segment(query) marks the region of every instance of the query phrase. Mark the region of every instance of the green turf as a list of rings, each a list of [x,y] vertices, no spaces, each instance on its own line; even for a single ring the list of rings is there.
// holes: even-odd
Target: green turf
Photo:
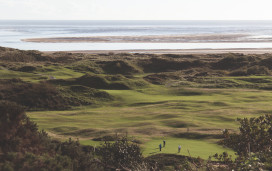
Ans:
[[[38,74],[44,75],[50,77],[48,76],[52,76],[56,78],[57,79],[66,79],[79,77],[83,75],[83,73],[77,72],[74,71],[74,70],[59,66],[52,66],[48,67],[45,67],[44,70],[35,72]]]
[[[166,153],[183,155],[195,157],[200,157],[204,159],[208,159],[208,157],[214,155],[215,153],[219,153],[226,152],[234,157],[235,155],[233,151],[229,149],[223,147],[210,142],[206,140],[195,140],[179,138],[165,138],[166,144],[164,148],[163,145],[163,139],[161,138],[162,139],[156,138],[158,139],[153,139],[145,144],[144,147],[143,153],[145,156],[154,155],[152,154]],[[181,145],[181,150],[179,154],[178,152],[178,146]],[[161,144],[163,148],[160,152],[159,148],[159,144]]]
[[[167,137],[165,138],[154,138],[148,141],[142,145],[140,145],[142,149],[143,155],[146,156],[162,153],[175,154],[179,155],[183,155],[195,157],[199,157],[204,159],[208,159],[210,155],[211,156],[217,153],[221,153],[226,152],[234,158],[235,157],[235,153],[231,149],[225,148],[219,145],[218,145],[214,142],[207,140],[196,140],[192,139],[176,138]],[[104,143],[100,141],[86,140],[87,139],[83,140],[80,140],[80,143],[84,145],[91,145],[95,147],[99,147]],[[178,148],[179,144],[182,147],[180,153],[178,153]],[[159,148],[159,144],[161,144],[162,145],[162,149],[160,152]],[[166,143],[165,147],[163,147],[163,139],[164,141],[165,139]]]
[[[251,117],[272,111],[270,104],[272,97],[272,92],[263,90],[243,89],[189,89],[170,89],[159,86],[154,86],[158,88],[149,92],[149,88],[136,90],[106,90],[117,99],[111,102],[105,102],[95,107],[89,106],[78,107],[67,111],[50,111],[28,112],[28,116],[36,122],[37,122],[40,128],[58,135],[66,137],[78,137],[85,144],[97,145],[99,142],[90,142],[86,139],[127,132],[129,135],[136,136],[144,143],[143,147],[145,156],[155,151],[154,146],[158,146],[159,140],[155,139],[164,136],[171,137],[168,142],[171,148],[163,152],[170,153],[175,153],[179,141],[183,141],[184,147],[188,148],[192,156],[206,157],[216,152],[222,152],[225,150],[214,142],[210,142],[206,139],[187,140],[183,138],[173,138],[176,136],[189,130],[190,133],[209,134],[221,134],[222,129],[230,129],[234,131],[238,130],[238,123],[234,120],[238,117]],[[186,91],[201,91],[200,95],[181,95],[173,92]],[[188,152],[184,151],[182,153],[188,155]]]
[[[1,68],[0,67],[0,71],[1,79],[8,79],[15,78],[19,78],[25,81],[35,82],[42,81],[49,79],[51,78],[49,77],[53,77],[56,79],[66,79],[79,77],[83,75],[83,73],[73,71],[73,70],[66,68],[58,66],[51,66],[49,67],[45,67],[36,71],[30,72],[26,72],[14,71]]]

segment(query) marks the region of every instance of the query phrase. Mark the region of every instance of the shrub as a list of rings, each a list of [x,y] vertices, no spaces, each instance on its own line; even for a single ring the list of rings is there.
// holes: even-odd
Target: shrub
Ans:
[[[105,170],[108,169],[114,169],[129,170],[144,165],[143,160],[144,159],[141,152],[140,147],[136,144],[132,142],[129,141],[127,137],[123,137],[112,143],[105,141],[105,143],[100,147],[98,151],[98,155],[101,156],[101,161],[103,166]]]
[[[221,143],[233,149],[239,153],[237,154],[246,155],[250,152],[267,152],[271,150],[272,143],[271,138],[272,140],[272,115],[266,115],[256,118],[251,118],[237,119],[240,123],[240,133],[238,134],[230,134],[226,129],[223,134],[225,138]]]
[[[237,119],[240,123],[240,134],[230,134],[228,130],[224,130],[223,134],[225,138],[221,141],[221,143],[233,149],[237,152],[238,156],[233,162],[228,155],[214,155],[215,159],[219,160],[224,163],[225,163],[228,170],[255,170],[259,171],[263,170],[272,170],[272,153],[271,149],[272,143],[272,115],[266,115],[255,118],[251,118]]]

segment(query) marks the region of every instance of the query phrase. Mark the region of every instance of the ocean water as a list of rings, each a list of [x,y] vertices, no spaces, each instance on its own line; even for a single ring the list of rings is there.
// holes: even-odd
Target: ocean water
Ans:
[[[44,43],[24,42],[20,39],[35,38],[62,37],[75,37],[98,36],[130,36],[153,35],[186,35],[209,34],[248,34],[253,37],[265,39],[272,37],[272,21],[18,21],[0,20],[0,46],[15,48],[26,50],[56,51],[79,50],[128,50],[151,49],[210,49],[233,48],[272,48],[272,43]]]

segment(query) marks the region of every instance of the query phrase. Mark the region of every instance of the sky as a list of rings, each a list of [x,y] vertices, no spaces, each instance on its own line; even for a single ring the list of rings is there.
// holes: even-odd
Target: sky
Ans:
[[[272,0],[0,0],[0,20],[12,19],[13,20],[272,20]]]

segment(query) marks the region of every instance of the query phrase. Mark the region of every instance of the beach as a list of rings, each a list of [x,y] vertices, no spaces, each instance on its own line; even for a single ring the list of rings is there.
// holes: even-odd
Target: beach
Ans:
[[[272,42],[272,37],[258,37],[247,34],[198,34],[194,35],[190,34],[191,35],[153,35],[131,36],[98,36],[76,37],[54,37],[42,38],[38,38],[20,39],[25,42],[44,43],[85,43],[83,42],[90,43],[257,43],[255,42],[263,43]]]
[[[3,47],[9,47],[24,50],[37,50],[46,52],[57,51],[72,51],[88,53],[119,52],[124,53],[128,52],[143,53],[181,53],[185,54],[192,53],[257,53],[270,53],[272,48],[272,22],[258,21],[192,21],[60,21],[56,22],[52,21],[43,22],[39,21],[0,21],[0,45]]]
[[[157,35],[135,36],[103,36],[81,37],[63,37],[41,38],[21,39],[25,42],[40,43],[68,43],[66,44],[75,43],[95,43],[99,45],[99,43],[107,45],[108,42],[110,45],[126,43],[131,43],[140,44],[144,43],[148,45],[149,44],[163,43],[166,44],[165,48],[157,49],[148,48],[138,49],[115,49],[109,50],[107,49],[103,50],[99,49],[95,50],[92,49],[88,50],[69,50],[66,52],[77,53],[86,53],[90,54],[107,53],[113,52],[114,53],[142,53],[165,54],[205,54],[228,53],[258,54],[268,53],[272,53],[272,48],[213,48],[194,48],[188,48],[172,49],[168,48],[168,45],[172,45],[175,43],[187,43],[196,45],[200,43],[206,45],[210,43],[217,44],[224,43],[228,44],[235,43],[243,43],[247,44],[254,43],[272,43],[272,38],[266,37],[255,37],[251,35],[245,34],[198,34],[196,35]]]
[[[92,54],[111,53],[136,53],[155,54],[214,54],[233,53],[252,54],[259,54],[272,53],[272,48],[254,48],[244,49],[240,48],[242,49],[159,49],[143,50],[145,49],[139,50],[86,50],[70,51],[66,51],[64,52],[73,53],[81,53]],[[47,53],[54,53],[58,51],[56,51],[44,51]]]

